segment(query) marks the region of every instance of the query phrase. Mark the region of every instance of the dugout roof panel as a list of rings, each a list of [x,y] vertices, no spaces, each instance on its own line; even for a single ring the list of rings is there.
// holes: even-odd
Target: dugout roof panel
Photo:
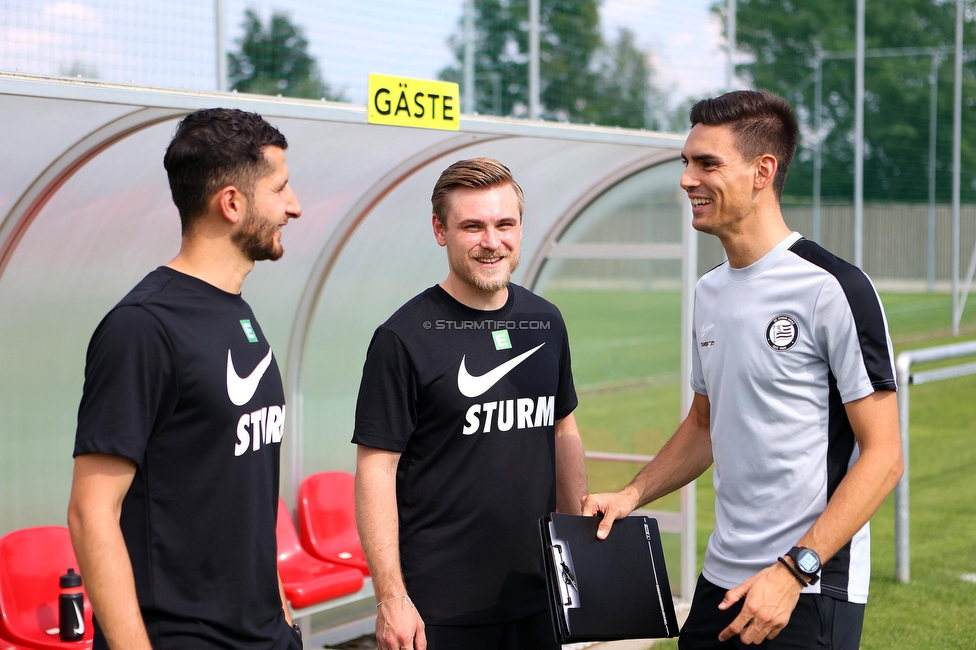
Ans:
[[[180,117],[199,108],[223,106],[259,112],[289,138],[287,157],[292,183],[305,212],[282,232],[286,254],[280,262],[258,264],[244,286],[244,297],[250,302],[273,346],[287,383],[290,441],[299,443],[290,470],[301,476],[302,409],[326,411],[358,390],[358,385],[317,383],[315,395],[302,395],[303,363],[310,354],[316,362],[361,368],[370,332],[404,301],[447,275],[447,263],[430,232],[430,192],[439,173],[454,160],[487,154],[510,166],[526,197],[522,267],[514,279],[519,282],[537,253],[555,240],[557,225],[620,179],[677,157],[683,137],[628,130],[463,115],[457,132],[367,125],[365,108],[332,103],[234,94],[199,93],[0,74],[0,144],[5,152],[0,182],[0,345],[4,368],[0,379],[0,533],[28,525],[62,522],[71,475],[71,451],[87,342],[102,316],[146,273],[173,258],[180,244],[179,219],[170,199],[162,156]],[[349,438],[321,448],[323,454],[334,454]],[[347,409],[337,416],[352,430]]]

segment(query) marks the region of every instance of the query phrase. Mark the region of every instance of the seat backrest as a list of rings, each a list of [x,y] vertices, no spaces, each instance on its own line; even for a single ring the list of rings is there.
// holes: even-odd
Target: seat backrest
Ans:
[[[289,511],[283,499],[279,498],[276,526],[276,532],[278,559],[280,561],[286,560],[297,552],[301,551],[301,546],[295,526]]]
[[[44,526],[14,531],[0,538],[0,628],[11,642],[35,642],[39,639],[51,638],[46,631],[58,627],[59,578],[70,567],[79,570],[67,527]],[[92,639],[91,612],[86,594],[85,601],[85,639]]]
[[[307,545],[314,548],[327,541],[354,538],[358,541],[358,531],[355,518],[354,477],[350,472],[331,471],[313,474],[305,478],[300,487],[299,498],[299,521],[302,539]]]

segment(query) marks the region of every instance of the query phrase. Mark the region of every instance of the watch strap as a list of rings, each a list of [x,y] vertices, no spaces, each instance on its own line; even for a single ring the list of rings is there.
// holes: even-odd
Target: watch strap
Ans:
[[[813,585],[817,583],[820,578],[819,572],[822,568],[818,554],[811,549],[805,547],[795,546],[788,551],[786,555],[791,558],[796,564],[795,569],[804,579],[809,585]],[[803,553],[808,553],[817,558],[817,570],[813,573],[807,573],[800,568],[800,560],[799,556]]]
[[[779,562],[783,564],[793,575],[803,588],[809,587],[812,583],[808,583],[803,577],[797,569],[793,567],[790,563],[786,561],[784,557],[781,556],[777,558]]]

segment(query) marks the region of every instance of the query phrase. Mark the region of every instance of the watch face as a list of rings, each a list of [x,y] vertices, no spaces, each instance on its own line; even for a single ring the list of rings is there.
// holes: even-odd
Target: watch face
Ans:
[[[799,553],[795,559],[798,567],[801,572],[808,574],[816,573],[819,569],[819,561],[815,553],[808,550],[804,550]]]

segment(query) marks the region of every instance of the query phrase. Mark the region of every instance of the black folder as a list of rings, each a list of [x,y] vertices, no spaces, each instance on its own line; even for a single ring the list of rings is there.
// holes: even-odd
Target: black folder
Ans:
[[[678,629],[657,520],[642,516],[632,516],[616,521],[607,539],[601,541],[595,536],[601,518],[552,513],[540,520],[540,524],[552,618],[557,637],[561,643],[626,639],[677,637]]]

